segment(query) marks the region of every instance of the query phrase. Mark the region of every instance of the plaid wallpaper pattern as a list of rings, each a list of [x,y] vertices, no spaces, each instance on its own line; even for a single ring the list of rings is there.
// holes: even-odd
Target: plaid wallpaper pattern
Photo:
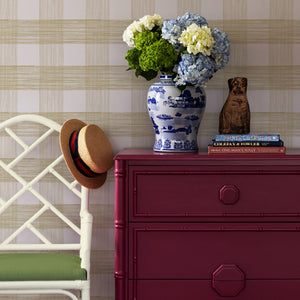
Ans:
[[[96,123],[108,134],[115,153],[125,147],[153,147],[154,134],[147,114],[145,98],[150,83],[134,76],[133,72],[126,72],[127,66],[124,57],[128,48],[122,41],[123,30],[134,20],[144,15],[157,13],[166,18],[173,18],[186,12],[199,13],[208,19],[210,25],[220,27],[228,33],[232,47],[230,63],[224,70],[219,71],[209,83],[206,90],[208,99],[206,112],[200,128],[199,137],[200,147],[205,147],[217,131],[218,125],[218,114],[228,94],[227,79],[234,76],[244,76],[248,78],[248,96],[251,112],[251,126],[253,132],[279,132],[288,147],[300,147],[300,55],[300,1],[296,0],[80,0],[0,0],[0,121],[21,113],[38,113],[61,123],[70,118],[77,118],[89,123]],[[102,188],[91,192],[91,210],[95,217],[92,260],[92,299],[107,300],[114,300],[114,177],[111,169],[106,183]],[[1,145],[1,149],[9,152],[8,145]],[[37,297],[37,299],[53,299],[53,297]]]

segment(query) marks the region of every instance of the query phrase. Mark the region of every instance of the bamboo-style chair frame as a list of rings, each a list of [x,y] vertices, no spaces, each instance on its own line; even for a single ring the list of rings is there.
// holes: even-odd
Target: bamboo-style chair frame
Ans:
[[[4,200],[0,192],[0,217],[12,204],[16,205],[16,200],[26,192],[35,198],[38,199],[42,206],[37,212],[33,212],[33,215],[9,236],[5,240],[0,243],[0,252],[25,251],[54,252],[75,250],[81,259],[81,268],[85,269],[87,273],[87,280],[62,280],[40,281],[0,281],[0,294],[60,294],[65,295],[72,299],[81,299],[86,300],[90,299],[90,256],[91,246],[92,216],[89,211],[88,202],[88,189],[79,185],[76,180],[73,181],[67,180],[54,168],[63,161],[63,157],[62,153],[41,171],[31,180],[27,181],[18,174],[15,168],[25,157],[52,134],[61,130],[61,125],[49,119],[39,115],[26,114],[16,116],[5,121],[0,124],[0,134],[3,130],[23,148],[20,154],[8,163],[0,159],[0,168],[4,169],[21,187],[15,194],[8,199]],[[81,199],[80,212],[80,227],[75,224],[40,193],[35,186],[41,179],[49,173],[53,175],[75,195]],[[79,243],[54,243],[39,230],[33,224],[39,217],[49,210],[65,223],[67,227],[72,229],[78,237]],[[28,145],[10,128],[21,122],[32,122],[39,126],[43,125],[50,128],[45,132],[32,143]],[[40,243],[19,244],[15,242],[16,237],[26,229],[30,231],[39,239]],[[75,292],[80,289],[81,293]]]

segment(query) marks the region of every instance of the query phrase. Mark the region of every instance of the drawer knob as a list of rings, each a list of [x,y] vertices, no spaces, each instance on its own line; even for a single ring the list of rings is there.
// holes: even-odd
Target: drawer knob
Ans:
[[[212,287],[220,296],[225,297],[235,297],[244,289],[245,285],[245,274],[237,265],[233,264],[222,264],[213,272],[212,279]]]
[[[220,195],[219,193],[220,200],[223,204],[227,205],[231,205],[236,203],[239,199],[239,189],[234,185],[223,185],[220,190]]]

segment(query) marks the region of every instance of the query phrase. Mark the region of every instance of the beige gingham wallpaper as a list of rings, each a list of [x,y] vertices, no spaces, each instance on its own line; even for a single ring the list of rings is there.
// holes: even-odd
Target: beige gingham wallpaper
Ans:
[[[174,18],[187,12],[198,13],[207,18],[210,25],[221,28],[228,33],[232,48],[230,62],[224,70],[218,72],[208,84],[207,91],[207,109],[200,128],[199,137],[200,146],[205,148],[213,135],[217,133],[219,112],[228,94],[227,79],[234,76],[244,76],[248,78],[248,99],[250,104],[252,132],[279,132],[288,147],[300,148],[300,0],[0,0],[0,121],[21,113],[38,113],[61,123],[70,118],[77,118],[89,123],[98,124],[108,134],[115,153],[125,147],[152,147],[154,134],[146,109],[146,94],[150,83],[142,79],[136,79],[133,72],[126,72],[127,66],[124,57],[128,47],[122,40],[122,32],[132,21],[145,15],[157,13],[166,18]],[[91,191],[91,208],[95,218],[93,237],[92,272],[92,299],[109,300],[114,298],[114,179],[112,169],[102,189]],[[35,299],[55,299],[52,297],[40,297]]]

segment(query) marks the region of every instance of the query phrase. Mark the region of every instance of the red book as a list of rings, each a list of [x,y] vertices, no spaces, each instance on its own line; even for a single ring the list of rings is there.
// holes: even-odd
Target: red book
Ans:
[[[282,146],[276,147],[244,147],[246,146],[240,147],[218,147],[208,146],[208,154],[253,154],[268,154],[266,153],[275,154],[285,154],[286,152],[286,147]]]

